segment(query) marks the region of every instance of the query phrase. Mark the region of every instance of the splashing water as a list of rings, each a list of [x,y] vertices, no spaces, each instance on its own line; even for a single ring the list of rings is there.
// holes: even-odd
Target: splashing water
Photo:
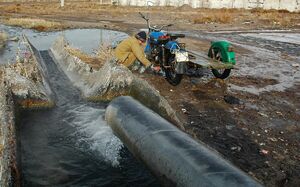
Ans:
[[[123,145],[121,141],[115,136],[114,136],[112,131],[103,119],[104,111],[106,110],[90,107],[85,105],[81,105],[73,109],[66,111],[73,119],[70,125],[76,128],[78,130],[71,136],[77,137],[81,137],[78,140],[78,144],[88,142],[89,144],[89,148],[93,152],[95,152],[104,158],[105,161],[108,162],[114,166],[118,166],[120,158],[119,152]]]

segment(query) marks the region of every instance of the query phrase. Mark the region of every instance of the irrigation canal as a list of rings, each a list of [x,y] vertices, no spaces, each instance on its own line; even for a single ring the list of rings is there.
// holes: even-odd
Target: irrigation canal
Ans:
[[[56,105],[53,109],[37,111],[22,111],[20,119],[20,124],[18,125],[19,143],[19,153],[21,162],[22,186],[160,186],[155,178],[137,161],[133,157],[118,138],[113,135],[112,131],[103,118],[105,107],[105,103],[93,103],[85,101],[80,97],[80,93],[71,83],[66,76],[57,66],[47,51],[41,51],[41,55],[45,62],[50,80],[50,85],[55,97]]]

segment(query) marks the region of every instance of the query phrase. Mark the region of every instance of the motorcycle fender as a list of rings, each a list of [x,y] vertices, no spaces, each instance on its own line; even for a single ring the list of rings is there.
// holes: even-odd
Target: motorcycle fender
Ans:
[[[187,71],[187,63],[185,62],[177,62],[175,66],[175,70],[177,74],[185,74]]]
[[[229,50],[231,48],[231,44],[229,42],[225,41],[213,41],[212,43],[211,41],[211,46],[209,52],[208,51],[208,56],[211,57],[212,55],[211,51],[213,50],[211,49],[217,48],[221,49],[222,57],[223,57],[222,62],[225,63],[230,63],[234,65],[236,64],[235,55],[235,53],[233,51]]]

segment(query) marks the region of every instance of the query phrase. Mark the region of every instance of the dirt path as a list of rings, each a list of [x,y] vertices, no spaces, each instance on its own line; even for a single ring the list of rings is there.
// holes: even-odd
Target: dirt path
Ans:
[[[209,71],[203,71],[203,77],[185,77],[180,85],[175,87],[169,85],[163,77],[146,74],[140,76],[152,84],[170,103],[180,114],[184,122],[185,131],[197,139],[212,147],[240,168],[260,181],[267,186],[299,186],[300,166],[299,148],[300,144],[300,79],[299,72],[300,56],[299,45],[292,43],[265,39],[239,33],[220,33],[214,32],[227,30],[248,32],[255,29],[290,29],[290,32],[299,33],[300,26],[299,13],[289,13],[285,11],[243,10],[216,10],[166,7],[162,8],[157,7],[149,8],[103,6],[93,3],[66,3],[65,8],[60,8],[59,4],[27,3],[25,4],[0,4],[0,17],[3,23],[13,17],[18,18],[22,17],[39,18],[61,23],[61,27],[49,28],[53,30],[65,28],[103,28],[124,31],[130,34],[140,29],[145,28],[144,21],[138,16],[138,12],[150,12],[154,24],[175,23],[171,30],[179,30],[187,34],[187,38],[182,41],[187,43],[188,48],[195,51],[206,51],[209,47],[211,40],[220,40],[225,39],[233,43],[237,56],[237,69],[233,71],[231,77],[224,81],[215,79]],[[162,10],[167,11],[167,16]]]

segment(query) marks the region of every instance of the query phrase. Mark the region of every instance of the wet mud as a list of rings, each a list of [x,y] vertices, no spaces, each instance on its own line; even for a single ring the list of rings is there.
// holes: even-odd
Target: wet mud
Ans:
[[[238,60],[236,69],[232,70],[231,77],[225,80],[218,80],[213,78],[209,70],[203,71],[202,77],[185,77],[181,84],[175,87],[171,86],[160,76],[144,75],[145,79],[152,83],[180,114],[185,121],[184,126],[186,132],[219,152],[226,158],[243,170],[267,186],[299,186],[300,164],[299,149],[300,141],[300,117],[299,113],[300,103],[299,68],[291,65],[300,62],[298,57],[299,45],[286,44],[294,47],[282,49],[282,42],[270,41],[261,39],[258,43],[254,42],[247,43],[249,38],[245,39],[238,34],[221,35],[217,34],[205,34],[197,36],[202,42],[209,38],[213,40],[224,39],[231,41],[237,46],[236,51]],[[267,49],[263,45],[267,45],[272,42],[272,48]],[[289,58],[285,58],[282,53],[289,54]]]

